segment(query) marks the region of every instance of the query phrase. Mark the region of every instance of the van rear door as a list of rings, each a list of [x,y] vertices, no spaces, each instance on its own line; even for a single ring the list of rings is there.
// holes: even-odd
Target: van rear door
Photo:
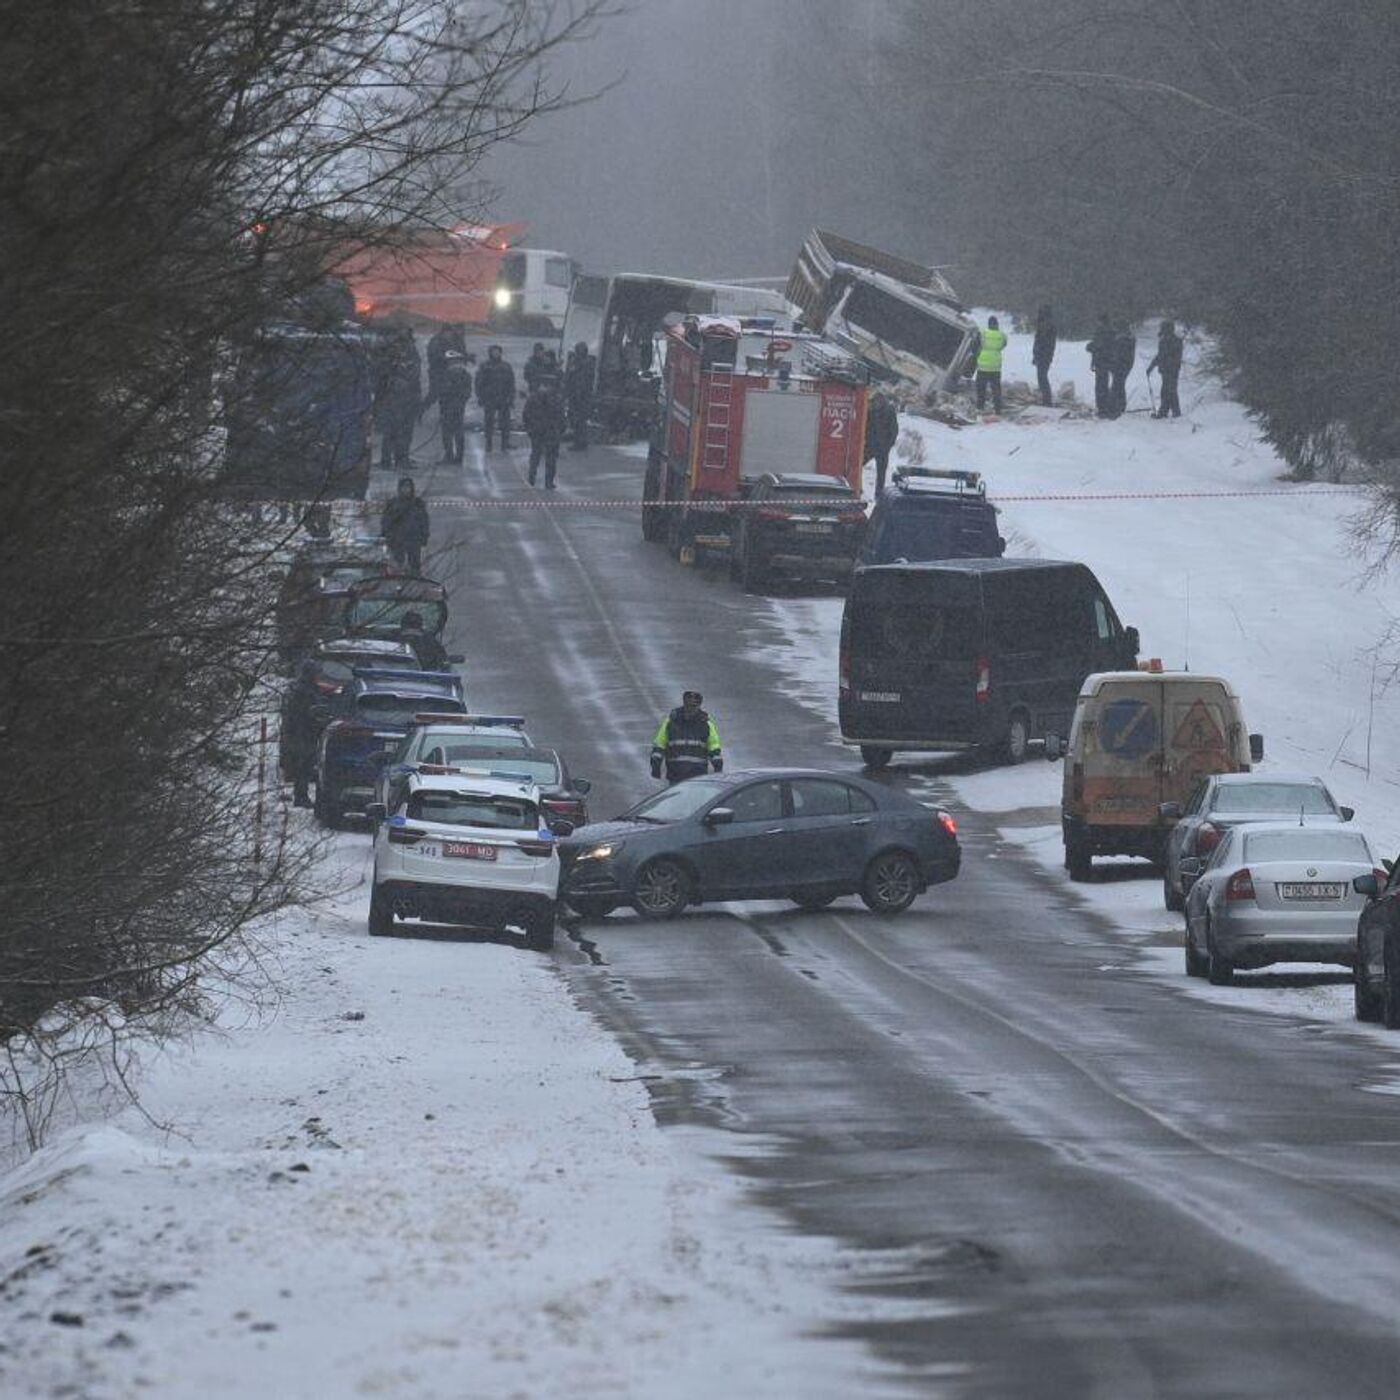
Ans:
[[[1093,826],[1121,826],[1142,827],[1156,825],[1162,796],[1164,685],[1158,680],[1136,679],[1104,682],[1082,717],[1083,740],[1072,774],[1066,775],[1079,790],[1077,804],[1085,822]]]
[[[848,603],[843,634],[847,685],[841,697],[842,731],[849,740],[905,740],[935,748],[940,741],[954,746],[979,742],[976,665],[983,646],[981,580],[975,575],[930,570],[877,568],[858,572]]]
[[[1242,765],[1235,760],[1244,743],[1236,700],[1219,681],[1172,675],[1164,684],[1163,746],[1162,781],[1160,801],[1186,803],[1200,778],[1211,774],[1237,771]]]

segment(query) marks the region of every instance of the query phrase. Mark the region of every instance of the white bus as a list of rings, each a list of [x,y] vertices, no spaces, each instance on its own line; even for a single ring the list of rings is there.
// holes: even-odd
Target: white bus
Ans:
[[[549,249],[513,248],[503,255],[493,296],[490,320],[494,327],[526,333],[557,334],[563,326],[569,306],[570,292],[577,270],[574,260],[565,253]]]

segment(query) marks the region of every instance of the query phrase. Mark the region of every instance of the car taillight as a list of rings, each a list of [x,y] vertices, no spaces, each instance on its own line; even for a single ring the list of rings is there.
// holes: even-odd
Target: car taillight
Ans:
[[[1196,840],[1196,848],[1199,853],[1207,853],[1213,851],[1220,843],[1223,837],[1223,830],[1208,822],[1199,827]]]
[[[956,838],[958,830],[956,820],[946,811],[938,810],[935,815],[936,823],[951,837]]]
[[[840,514],[838,517],[839,522],[843,524],[865,524],[866,517],[863,511],[855,511]]]
[[[786,521],[792,519],[792,513],[786,510],[773,508],[760,508],[754,513],[758,519],[768,521]]]
[[[582,813],[583,804],[580,800],[571,799],[543,798],[540,805],[552,815],[571,817]]]
[[[555,844],[551,841],[521,839],[516,842],[517,847],[526,854],[537,857],[547,857],[555,851]]]
[[[337,695],[341,693],[343,689],[342,685],[324,678],[317,678],[314,683],[317,690],[324,695]]]
[[[975,669],[976,685],[975,696],[977,703],[985,703],[989,700],[991,691],[990,670],[990,663],[988,659],[979,656],[975,663]]]
[[[407,827],[400,827],[390,826],[388,830],[388,839],[391,844],[402,844],[411,845],[417,843],[428,833],[424,830]]]
[[[1227,883],[1225,896],[1227,901],[1255,900],[1256,894],[1250,869],[1246,868],[1236,872]]]

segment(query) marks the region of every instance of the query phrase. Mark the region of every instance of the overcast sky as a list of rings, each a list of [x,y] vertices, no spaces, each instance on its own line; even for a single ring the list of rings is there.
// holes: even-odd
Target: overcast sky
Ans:
[[[886,0],[637,0],[629,13],[604,21],[598,38],[572,47],[552,59],[552,78],[574,94],[603,93],[595,101],[539,120],[523,141],[494,157],[487,173],[499,188],[496,217],[530,223],[529,244],[563,249],[598,271],[633,270],[709,277],[785,275],[804,231],[815,221],[887,245],[904,241],[885,226],[860,113],[830,98],[833,72],[850,76],[867,70]]]

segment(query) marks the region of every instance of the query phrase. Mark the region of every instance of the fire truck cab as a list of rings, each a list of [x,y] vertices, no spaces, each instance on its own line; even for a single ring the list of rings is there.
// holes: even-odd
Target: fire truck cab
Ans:
[[[693,562],[704,550],[724,554],[731,549],[735,525],[753,482],[766,473],[814,473],[841,479],[861,493],[868,391],[866,370],[858,359],[816,335],[776,329],[771,320],[691,315],[666,333],[661,420],[653,437],[643,492],[642,529],[646,539],[665,542],[683,562]]]

